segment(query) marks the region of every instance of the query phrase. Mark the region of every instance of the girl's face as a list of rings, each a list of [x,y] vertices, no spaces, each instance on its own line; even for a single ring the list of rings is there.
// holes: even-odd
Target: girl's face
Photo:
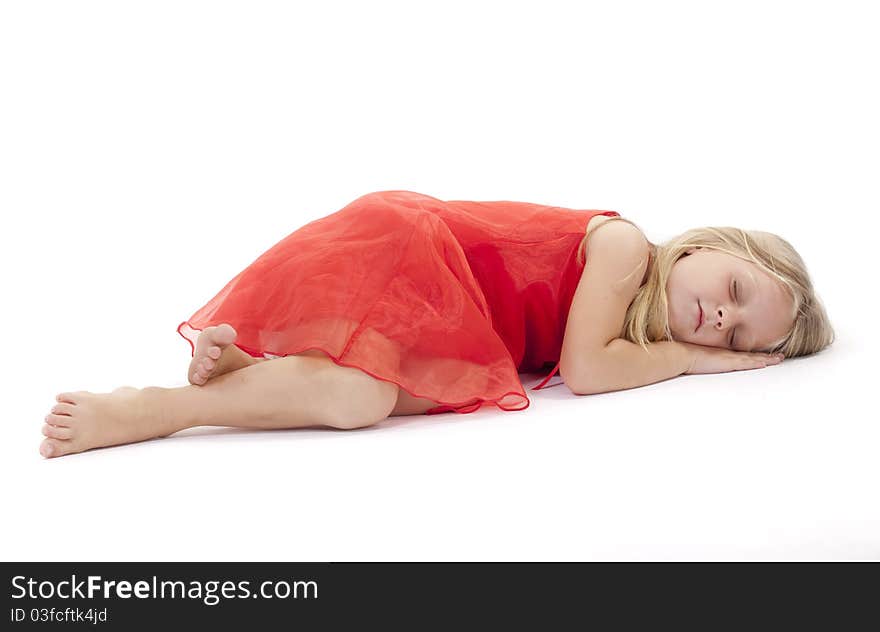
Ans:
[[[795,305],[783,285],[752,262],[726,253],[700,247],[690,249],[674,263],[666,284],[669,324],[674,340],[707,346],[728,348],[738,351],[768,351],[788,334],[794,323],[793,310]],[[700,310],[704,314],[700,323]]]

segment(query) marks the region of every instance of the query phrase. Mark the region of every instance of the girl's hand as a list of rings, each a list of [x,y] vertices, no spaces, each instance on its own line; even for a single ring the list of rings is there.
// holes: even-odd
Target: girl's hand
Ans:
[[[782,357],[760,352],[743,352],[717,347],[706,346],[680,342],[691,354],[691,363],[685,374],[704,374],[763,368],[769,365],[781,363]]]

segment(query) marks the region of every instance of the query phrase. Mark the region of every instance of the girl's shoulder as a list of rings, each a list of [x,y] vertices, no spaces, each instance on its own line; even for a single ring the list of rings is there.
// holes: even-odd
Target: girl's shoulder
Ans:
[[[605,215],[597,214],[589,220],[586,229],[585,234],[588,235],[599,225],[612,218]]]
[[[620,227],[620,231],[612,231],[615,235],[606,237],[612,240],[620,240],[624,239],[637,241],[643,248],[647,249],[647,256],[644,262],[643,276],[640,285],[644,285],[648,277],[649,265],[654,256],[654,247],[638,227],[628,222],[614,222],[628,226],[629,228]],[[585,239],[599,226],[608,221],[615,218],[603,215],[596,215],[589,220],[585,233]]]

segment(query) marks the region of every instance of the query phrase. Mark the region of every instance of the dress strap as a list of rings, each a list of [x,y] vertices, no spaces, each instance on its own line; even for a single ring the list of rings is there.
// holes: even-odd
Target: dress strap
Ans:
[[[557,373],[561,360],[556,364],[556,365],[550,374],[538,385],[532,388],[531,390],[538,390],[542,389],[547,382],[551,379],[551,377]]]

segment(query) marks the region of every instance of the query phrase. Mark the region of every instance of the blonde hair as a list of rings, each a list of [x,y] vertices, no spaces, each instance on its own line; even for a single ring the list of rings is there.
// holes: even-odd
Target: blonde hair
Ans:
[[[809,355],[820,351],[834,342],[835,334],[823,305],[816,293],[804,262],[789,242],[773,233],[753,230],[749,231],[729,226],[708,226],[691,229],[661,244],[648,243],[650,251],[646,281],[628,307],[619,337],[641,345],[647,351],[648,342],[674,339],[669,328],[667,304],[666,283],[674,263],[689,249],[699,247],[724,252],[752,262],[780,282],[793,300],[793,326],[787,335],[761,351],[769,353],[782,352],[787,358]],[[597,230],[614,220],[625,221],[639,228],[633,221],[620,217],[610,217],[582,240],[577,252],[577,261],[583,266],[588,239]]]

